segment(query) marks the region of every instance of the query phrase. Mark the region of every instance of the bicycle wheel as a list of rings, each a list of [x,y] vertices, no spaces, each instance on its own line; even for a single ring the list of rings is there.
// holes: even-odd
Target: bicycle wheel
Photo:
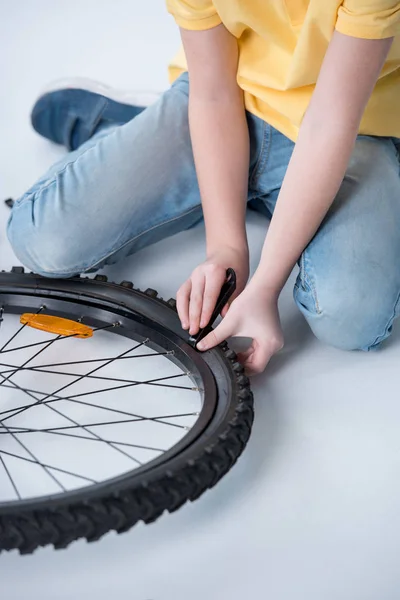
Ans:
[[[63,548],[80,537],[94,542],[111,529],[122,533],[139,521],[152,522],[166,510],[173,511],[215,485],[237,460],[249,438],[253,417],[253,401],[247,377],[227,343],[205,353],[199,353],[188,342],[188,334],[182,331],[173,300],[165,302],[151,288],[142,293],[129,282],[109,283],[105,276],[53,280],[25,273],[21,267],[14,267],[11,273],[0,272],[0,550],[18,549],[22,553],[30,553],[39,546],[53,544],[55,548]]]

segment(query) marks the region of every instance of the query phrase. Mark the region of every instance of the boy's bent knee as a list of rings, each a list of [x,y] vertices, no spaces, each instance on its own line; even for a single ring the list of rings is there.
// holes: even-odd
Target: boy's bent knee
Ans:
[[[356,293],[339,295],[333,294],[324,298],[319,297],[317,308],[314,299],[309,292],[304,293],[296,284],[294,295],[297,304],[310,326],[315,336],[322,342],[339,349],[351,351],[357,350],[368,351],[377,349],[381,343],[390,335],[396,311],[383,297],[370,294],[369,298],[361,297]]]
[[[32,209],[31,202],[26,202],[14,208],[7,225],[7,234],[14,253],[25,267],[42,276],[54,278],[65,278],[73,276],[83,271],[83,267],[77,263],[77,240],[68,239],[65,235],[61,235],[59,229],[55,224],[53,229],[49,228],[43,228],[36,226],[31,214]]]

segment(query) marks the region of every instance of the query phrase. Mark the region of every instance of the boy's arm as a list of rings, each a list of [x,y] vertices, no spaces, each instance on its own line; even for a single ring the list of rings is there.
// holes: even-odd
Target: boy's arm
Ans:
[[[262,372],[272,354],[282,346],[282,338],[276,306],[278,296],[292,269],[302,252],[317,230],[331,205],[343,180],[350,156],[352,152],[364,110],[375,85],[392,43],[392,38],[375,40],[351,37],[335,31],[323,63],[314,93],[301,127],[297,143],[287,170],[264,246],[259,266],[248,287],[232,305],[226,318],[198,347],[202,349],[210,348],[230,336],[239,335],[253,338],[253,344],[244,357],[249,372]]]
[[[195,333],[208,322],[225,278],[226,267],[234,267],[238,272],[240,291],[244,288],[248,275],[248,251],[245,226],[249,161],[249,138],[242,93],[236,81],[238,56],[237,40],[221,25],[204,31],[191,31],[180,29],[188,65],[190,82],[189,95],[189,118],[191,138],[206,227],[207,261],[198,267],[177,294],[178,311],[184,328],[190,328],[190,334]]]
[[[391,46],[393,39],[367,40],[347,36],[336,31],[330,44],[309,106],[303,121],[295,148],[289,164],[263,250],[259,266],[251,284],[271,294],[279,294],[299,256],[317,230],[331,205],[342,183],[358,132],[362,116]]]

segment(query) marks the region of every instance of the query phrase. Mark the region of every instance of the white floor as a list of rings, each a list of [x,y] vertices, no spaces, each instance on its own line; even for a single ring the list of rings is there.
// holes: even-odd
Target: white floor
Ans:
[[[252,438],[238,466],[213,490],[173,515],[166,515],[150,527],[140,525],[121,537],[111,533],[96,544],[74,543],[67,551],[41,550],[26,558],[13,553],[0,556],[1,597],[7,600],[31,598],[45,600],[117,599],[142,600],[185,600],[261,598],[281,600],[399,600],[400,572],[398,559],[400,548],[400,463],[398,369],[400,348],[399,329],[383,352],[368,355],[343,353],[324,347],[313,339],[295,308],[287,286],[281,304],[287,347],[253,384],[256,401],[256,419]],[[73,75],[93,77],[117,86],[146,89],[164,89],[167,85],[165,59],[173,54],[179,38],[162,0],[34,0],[20,0],[16,3],[0,0],[1,26],[0,49],[0,198],[21,194],[63,151],[38,138],[29,127],[28,112],[39,89],[51,79]],[[180,282],[203,255],[203,231],[200,226],[194,232],[177,236],[108,271],[116,278],[132,279],[138,286],[155,287],[166,297],[174,294]],[[4,233],[7,209],[0,205],[0,268],[7,269],[16,263]],[[267,222],[251,214],[248,226],[254,267]]]

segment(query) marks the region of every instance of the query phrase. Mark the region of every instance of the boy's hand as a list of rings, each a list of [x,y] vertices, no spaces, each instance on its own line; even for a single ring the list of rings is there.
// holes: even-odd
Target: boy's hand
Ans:
[[[195,335],[201,328],[207,326],[226,278],[226,270],[231,267],[235,270],[237,279],[236,291],[231,301],[242,292],[247,282],[249,271],[248,249],[240,250],[229,248],[223,248],[210,255],[208,259],[197,267],[187,281],[182,285],[177,294],[177,308],[183,329],[189,329],[190,335]],[[227,304],[221,312],[224,317],[229,307]]]
[[[257,289],[252,289],[251,284],[235,300],[220,325],[197,345],[198,349],[204,351],[213,347],[230,337],[241,336],[253,339],[250,347],[238,357],[249,375],[260,373],[264,370],[271,357],[283,347],[283,336],[278,311],[276,295],[272,295],[260,293]]]

